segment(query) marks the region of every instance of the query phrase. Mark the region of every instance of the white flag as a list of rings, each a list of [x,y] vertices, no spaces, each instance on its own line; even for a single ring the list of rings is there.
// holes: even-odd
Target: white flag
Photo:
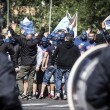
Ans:
[[[63,30],[66,31],[69,25],[69,20],[67,16],[65,16],[59,23],[56,27],[52,33],[53,35],[53,33],[57,33],[59,30]]]
[[[110,29],[110,14],[104,21],[106,27],[105,27],[107,30]]]
[[[74,37],[78,36],[77,35],[77,19],[78,15],[77,17],[77,12],[76,12],[71,19],[69,27],[71,31],[72,29],[74,32]]]
[[[73,17],[71,17],[71,16],[67,11],[66,15],[59,23],[51,34],[52,35],[53,35],[59,31],[60,30],[67,31],[68,27],[69,29],[74,31],[74,37],[78,36],[77,35],[77,12],[75,13]]]

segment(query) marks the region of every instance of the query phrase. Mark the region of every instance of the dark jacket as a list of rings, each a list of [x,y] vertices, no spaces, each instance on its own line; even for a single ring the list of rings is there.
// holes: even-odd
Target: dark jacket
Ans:
[[[15,71],[13,67],[13,64],[9,61],[7,56],[4,54],[0,52],[0,110],[22,110],[21,107],[20,103],[18,99],[18,95],[17,95],[15,87],[16,83],[16,75]]]
[[[10,43],[0,43],[0,52],[3,52],[5,55],[8,51],[9,55],[14,55],[15,51],[14,50],[13,44],[12,46]]]
[[[15,46],[14,44],[14,49],[15,53],[12,57],[11,55],[13,63],[15,68],[19,67],[21,64],[20,49],[22,48],[18,45],[20,44],[16,44]]]
[[[110,44],[106,49],[105,48],[103,52],[102,50],[102,53],[99,58],[99,62],[96,66],[93,72],[92,71],[92,75],[88,78],[87,82],[87,86],[86,97],[87,102],[89,102],[93,107],[98,109],[99,110],[110,110]]]
[[[58,68],[67,69],[71,69],[73,65],[80,55],[80,52],[78,48],[74,45],[72,44],[74,43],[70,42],[67,41],[57,47],[52,57],[52,61],[51,64],[54,65],[56,57],[57,59],[57,66]]]
[[[20,51],[21,59],[21,65],[26,66],[35,66],[36,65],[36,61],[37,47],[38,42],[42,39],[43,35],[41,35],[36,39],[32,40],[34,39],[28,40],[25,39],[27,38],[22,38],[22,37],[18,35],[9,27],[9,29],[13,38],[20,44],[21,48],[21,53]]]
[[[96,45],[100,45],[101,44],[106,43],[106,41],[103,34],[97,34],[96,37],[95,41]]]

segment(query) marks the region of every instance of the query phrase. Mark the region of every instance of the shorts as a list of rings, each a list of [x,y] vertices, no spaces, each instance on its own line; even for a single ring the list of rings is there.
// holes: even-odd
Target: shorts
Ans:
[[[55,78],[54,77],[56,69],[57,68],[52,67],[48,67],[46,71],[45,72],[43,79],[43,83],[46,84],[51,82],[51,83],[55,82]],[[51,80],[50,81],[50,79],[51,79]]]
[[[35,73],[34,76],[34,81],[38,82],[37,81],[37,73]],[[24,78],[24,80],[28,80],[28,76],[27,74]]]

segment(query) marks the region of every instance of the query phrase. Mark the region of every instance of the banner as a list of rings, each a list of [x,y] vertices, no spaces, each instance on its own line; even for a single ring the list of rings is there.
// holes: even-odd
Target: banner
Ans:
[[[34,34],[35,33],[34,30],[33,22],[28,20],[28,18],[25,18],[24,20],[20,22],[20,27],[24,30],[26,34],[31,34],[29,33]]]

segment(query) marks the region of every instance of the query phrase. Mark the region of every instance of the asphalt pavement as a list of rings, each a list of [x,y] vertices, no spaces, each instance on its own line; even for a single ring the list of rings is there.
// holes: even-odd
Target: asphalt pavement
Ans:
[[[21,100],[22,105],[23,109],[24,110],[69,110],[69,109],[68,105],[67,100],[57,100],[49,99],[45,98],[47,99],[43,99],[29,100]]]

